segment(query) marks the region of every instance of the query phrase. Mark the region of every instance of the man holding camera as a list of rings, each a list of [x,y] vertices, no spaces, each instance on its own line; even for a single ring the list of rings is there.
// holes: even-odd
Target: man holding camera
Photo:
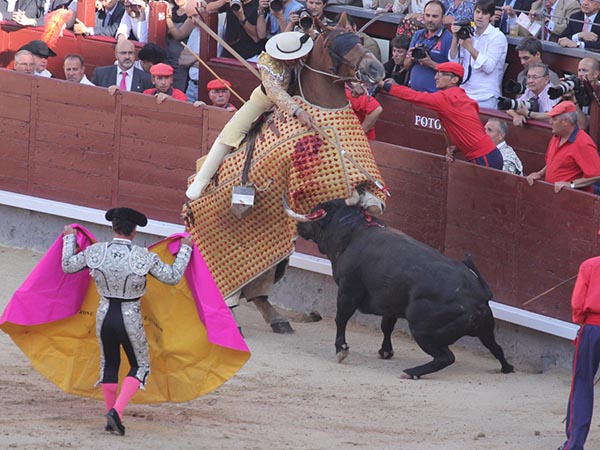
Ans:
[[[479,107],[477,103],[466,95],[465,91],[460,87],[464,74],[463,66],[455,62],[446,62],[437,65],[435,79],[438,91],[432,93],[418,92],[407,87],[393,84],[388,81],[379,82],[379,87],[385,92],[396,97],[433,110],[437,113],[443,128],[444,132],[454,145],[449,144],[446,155],[449,160],[453,160],[457,147],[468,161],[475,164],[502,170],[503,166],[503,156],[484,129],[479,117]]]
[[[286,29],[290,21],[290,17],[293,11],[297,11],[303,8],[303,5],[295,0],[259,0],[259,4],[257,24],[257,29],[258,33],[261,38],[268,38],[282,32]]]
[[[493,109],[497,108],[497,98],[501,96],[501,85],[508,46],[507,40],[504,34],[489,22],[494,17],[495,5],[494,0],[477,0],[474,13],[475,30],[471,36],[469,30],[455,22],[451,27],[453,35],[449,56],[451,61],[456,61],[462,64],[466,73],[463,87],[469,97],[478,102],[479,106]]]
[[[536,180],[544,180],[550,183],[554,183],[555,192],[559,192],[562,188],[581,189],[591,193],[593,189],[592,185],[600,175],[600,158],[597,147],[590,136],[577,126],[577,116],[575,104],[570,101],[563,101],[546,114],[550,119],[553,136],[549,142],[546,154],[546,164],[542,169],[527,176],[527,182],[532,186]]]
[[[505,99],[501,97],[498,100],[498,109],[505,110],[508,105],[507,114],[513,118],[513,124],[516,126],[523,126],[527,118],[531,118],[531,113],[536,112],[545,113],[549,111],[559,102],[559,98],[551,99],[548,92],[551,87],[548,66],[542,63],[538,63],[529,66],[527,77],[527,87],[525,91],[517,100]],[[515,108],[515,104],[521,107]]]
[[[436,92],[435,71],[437,64],[448,61],[448,54],[452,40],[452,35],[444,28],[443,19],[445,12],[445,5],[440,0],[430,0],[425,6],[423,14],[425,28],[416,32],[411,41],[408,54],[404,61],[404,68],[410,71],[410,85],[413,90],[424,92]]]

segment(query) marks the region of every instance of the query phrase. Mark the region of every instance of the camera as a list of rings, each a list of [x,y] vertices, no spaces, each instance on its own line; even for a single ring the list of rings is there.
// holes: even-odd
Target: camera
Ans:
[[[463,40],[470,38],[473,34],[473,29],[472,24],[470,20],[460,20],[462,21],[458,21],[454,22],[454,25],[460,26],[460,28],[456,34],[457,38]]]
[[[539,112],[539,102],[534,98],[528,99],[530,100],[520,101],[513,99],[502,97],[498,97],[497,101],[497,105],[499,110],[516,110],[525,107],[528,111],[535,112]]]
[[[311,12],[306,9],[301,9],[298,11],[299,19],[299,23],[300,27],[304,30],[306,30],[310,29],[313,25],[313,18]]]
[[[516,95],[520,95],[524,93],[526,89],[526,85],[514,80],[508,80],[505,85],[504,87],[504,91],[509,94]]]
[[[230,3],[230,7],[232,11],[237,12],[242,8],[242,0],[231,0]]]
[[[412,57],[416,60],[420,60],[428,56],[429,56],[429,48],[427,47],[423,44],[418,44],[413,48],[412,53]]]
[[[271,0],[269,4],[271,10],[275,12],[277,12],[282,11],[284,7],[283,4],[282,0]]]
[[[580,79],[575,76],[570,77],[566,78],[557,85],[549,88],[548,93],[549,98],[554,100],[560,97],[570,91],[573,91],[575,94],[579,94],[582,89],[582,83]]]

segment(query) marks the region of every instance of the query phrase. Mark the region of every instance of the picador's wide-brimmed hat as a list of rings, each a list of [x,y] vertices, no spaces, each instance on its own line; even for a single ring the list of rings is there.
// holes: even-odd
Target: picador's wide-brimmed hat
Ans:
[[[107,211],[105,215],[105,219],[109,221],[118,220],[127,221],[139,226],[142,227],[146,226],[148,221],[146,216],[142,213],[131,208],[125,207],[120,207],[116,208],[113,208]]]
[[[292,31],[290,32],[284,32],[271,37],[267,42],[265,48],[266,52],[271,56],[280,60],[291,60],[300,58],[307,55],[313,49],[313,42],[309,35],[301,32]]]

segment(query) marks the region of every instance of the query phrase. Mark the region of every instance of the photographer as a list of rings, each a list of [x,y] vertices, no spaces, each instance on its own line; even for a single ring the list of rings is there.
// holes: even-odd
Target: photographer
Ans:
[[[410,71],[410,85],[413,90],[424,92],[434,92],[437,90],[435,80],[435,70],[438,64],[448,61],[447,55],[452,41],[451,33],[448,32],[443,25],[443,19],[445,12],[445,6],[440,0],[430,0],[425,6],[423,15],[425,23],[425,28],[416,32],[411,41],[410,48],[404,63],[404,68]]]
[[[453,35],[449,56],[451,61],[458,61],[465,69],[465,79],[463,86],[468,96],[477,101],[480,107],[496,109],[497,105],[496,98],[501,96],[501,84],[508,45],[507,40],[503,33],[492,25],[489,20],[494,16],[495,6],[494,0],[477,0],[474,12],[475,30],[471,36],[470,29],[455,22],[451,27]]]
[[[226,22],[224,27],[223,38],[231,47],[245,59],[253,60],[260,52],[264,50],[265,40],[259,37],[256,26],[258,17],[259,0],[216,0],[207,4],[207,11],[218,10],[219,13],[226,12]],[[229,58],[233,58],[225,48],[221,56]]]
[[[286,29],[290,20],[290,16],[293,11],[297,11],[303,8],[303,5],[295,0],[259,0],[259,4],[257,24],[257,32],[260,38],[268,38],[281,32]]]
[[[385,74],[385,79],[392,79],[398,84],[407,86],[409,71],[404,68],[404,62],[409,49],[411,39],[405,35],[400,35],[395,37],[394,37],[390,43],[392,50],[392,54],[389,60],[384,64]]]
[[[506,111],[513,119],[514,126],[523,126],[527,118],[531,118],[531,114],[535,112],[545,113],[549,111],[559,102],[559,98],[551,99],[547,91],[551,88],[548,66],[542,63],[529,65],[527,76],[527,88],[523,94],[517,98],[516,102],[521,105],[535,105],[535,107],[522,107],[517,110],[513,108]],[[502,97],[498,100],[498,108],[503,110]]]
[[[305,31],[308,29],[302,20],[303,12],[304,14],[307,10],[314,19],[318,19],[323,25],[330,26],[334,26],[335,22],[325,16],[324,11],[327,1],[328,0],[306,0],[306,8],[301,10],[292,12],[290,16],[290,20],[285,31],[289,31],[293,30],[300,31]]]

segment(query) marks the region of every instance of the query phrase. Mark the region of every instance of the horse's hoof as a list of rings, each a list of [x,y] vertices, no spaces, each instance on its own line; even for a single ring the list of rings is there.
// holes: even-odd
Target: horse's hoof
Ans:
[[[394,354],[393,350],[387,351],[380,349],[378,352],[379,355],[381,359],[386,359],[384,360],[390,359],[392,358]]]
[[[271,324],[272,331],[275,333],[280,334],[290,334],[294,333],[294,329],[291,326],[289,322],[279,322]]]
[[[341,363],[348,355],[349,351],[348,349],[344,349],[340,351],[336,354],[336,355],[338,363]]]

